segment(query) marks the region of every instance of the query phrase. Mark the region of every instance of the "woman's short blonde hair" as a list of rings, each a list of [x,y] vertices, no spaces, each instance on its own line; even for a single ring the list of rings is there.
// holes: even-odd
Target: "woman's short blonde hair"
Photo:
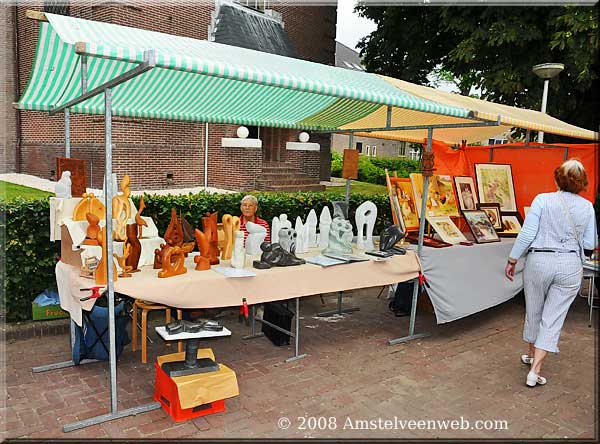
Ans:
[[[587,174],[583,165],[579,159],[570,159],[566,161],[554,171],[554,176],[556,183],[560,190],[577,194],[586,189],[588,182]]]

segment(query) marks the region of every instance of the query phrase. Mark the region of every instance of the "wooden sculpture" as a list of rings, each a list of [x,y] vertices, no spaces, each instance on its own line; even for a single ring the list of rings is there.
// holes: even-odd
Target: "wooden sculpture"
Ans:
[[[208,255],[211,265],[219,264],[219,249],[218,245],[217,222],[218,213],[216,212],[211,214],[209,213],[204,217],[202,217],[202,222],[204,233],[207,239],[209,246],[209,250]]]
[[[160,244],[159,248],[155,249],[154,254],[154,258],[153,269],[161,269],[162,267],[162,263],[163,255],[166,250],[168,246],[167,244]]]
[[[107,264],[108,263],[106,246],[107,244],[107,240],[106,229],[100,229],[98,240],[102,248],[102,256],[94,274],[95,282],[98,285],[107,285],[107,277],[108,273]],[[111,257],[110,262],[113,268],[113,282],[117,281],[117,269]]]
[[[116,221],[116,226],[114,230],[114,240],[125,241],[127,237],[126,234],[126,225],[131,216],[131,206],[129,199],[131,193],[129,188],[130,182],[130,177],[126,174],[121,181],[120,186],[122,192],[123,193],[113,197],[112,206],[113,217]]]
[[[98,236],[100,231],[99,222],[100,221],[99,217],[92,213],[86,213],[86,218],[89,224],[86,230],[86,237],[83,243],[85,245],[90,245],[95,246],[100,245],[98,240]]]
[[[143,236],[143,226],[148,226],[147,222],[141,217],[141,214],[145,207],[144,199],[143,194],[140,198],[140,201],[139,208],[135,216],[135,221],[137,226],[138,232],[137,238],[142,238]]]
[[[184,253],[182,248],[175,246],[176,247],[167,246],[163,252],[162,261],[162,270],[158,274],[158,278],[165,278],[174,276],[182,274],[186,274],[187,270],[184,266],[184,262],[185,258]]]
[[[126,228],[127,238],[125,245],[129,245],[130,249],[129,255],[126,260],[126,264],[131,268],[130,272],[138,272],[140,271],[138,267],[139,261],[141,254],[141,246],[140,242],[138,238],[138,229],[139,225],[137,224],[128,224]]]
[[[211,265],[210,256],[209,238],[206,234],[199,230],[195,228],[194,232],[200,255],[194,257],[194,261],[196,264],[195,270],[200,271],[206,270],[210,269]]]
[[[112,254],[117,260],[117,262],[121,268],[121,272],[118,276],[123,278],[132,276],[130,272],[132,269],[132,267],[127,265],[126,261],[129,255],[130,255],[131,247],[129,243],[125,242],[123,246],[123,255],[119,256],[115,253]]]
[[[105,208],[103,204],[95,197],[93,193],[84,193],[81,200],[75,207],[73,213],[73,221],[82,221],[86,220],[86,214],[91,213],[97,216],[101,220],[105,219]]]
[[[182,227],[177,215],[175,208],[172,208],[171,213],[171,219],[169,224],[163,236],[166,242],[170,246],[182,246],[184,241]]]
[[[225,245],[221,254],[221,259],[227,260],[231,259],[232,254],[233,250],[233,245],[235,237],[235,232],[239,230],[240,226],[240,221],[239,217],[227,214],[222,217],[223,228],[225,236]]]

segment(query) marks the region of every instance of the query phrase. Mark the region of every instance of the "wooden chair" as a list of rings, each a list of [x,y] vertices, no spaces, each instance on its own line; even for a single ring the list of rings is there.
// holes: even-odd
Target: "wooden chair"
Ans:
[[[141,321],[141,349],[142,353],[141,358],[142,363],[147,363],[147,320],[148,312],[155,310],[165,310],[165,323],[168,324],[171,322],[171,308],[164,305],[156,304],[137,299],[136,299],[133,305],[132,318],[133,322],[132,331],[132,350],[137,351],[137,333],[138,326],[137,322],[138,310],[142,310]],[[183,342],[178,340],[178,352],[183,352]],[[182,320],[182,310],[177,308],[177,319]],[[168,342],[166,345],[171,346]]]

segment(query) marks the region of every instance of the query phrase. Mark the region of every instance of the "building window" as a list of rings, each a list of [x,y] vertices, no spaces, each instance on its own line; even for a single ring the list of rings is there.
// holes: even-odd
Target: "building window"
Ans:
[[[247,128],[249,131],[249,133],[248,138],[253,139],[259,139],[260,130],[258,126],[247,126]]]
[[[44,6],[43,11],[47,13],[62,15],[69,16],[69,4],[68,0],[44,0]]]
[[[361,142],[356,142],[356,150],[360,153],[362,153],[363,147],[363,143]]]
[[[377,147],[375,144],[371,149],[371,153],[372,157],[376,157],[377,155]]]
[[[365,152],[366,156],[371,156],[371,147],[368,145],[366,145],[365,148]]]
[[[405,157],[406,155],[406,142],[399,142],[398,147],[398,156],[401,157]]]
[[[420,154],[420,149],[416,148],[411,148],[409,154],[409,158],[412,160],[419,160]]]
[[[263,12],[269,7],[268,2],[269,4],[268,0],[233,0],[237,3],[248,7],[258,11]]]

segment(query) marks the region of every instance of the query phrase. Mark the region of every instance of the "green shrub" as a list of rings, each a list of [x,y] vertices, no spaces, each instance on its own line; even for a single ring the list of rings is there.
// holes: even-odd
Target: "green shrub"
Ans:
[[[1,259],[1,266],[5,273],[3,281],[3,289],[5,296],[6,317],[9,322],[13,322],[31,319],[31,301],[46,288],[56,288],[54,268],[60,254],[60,242],[52,243],[49,239],[49,203],[47,199],[31,200],[19,199],[8,203],[4,202],[0,203],[0,212],[3,216],[0,222],[0,232],[7,235],[0,239],[0,243],[6,254]],[[144,195],[145,207],[143,215],[152,217],[162,236],[170,221],[171,208],[175,208],[178,214],[183,214],[193,227],[201,227],[201,218],[205,213],[218,211],[220,219],[223,214],[240,215],[240,201],[245,193],[227,194],[216,194],[201,193],[176,196]],[[313,207],[319,216],[323,206],[334,200],[344,200],[344,193],[299,193],[253,193],[259,199],[259,216],[270,223],[273,217],[286,213],[293,224],[298,215],[304,220]],[[387,195],[367,195],[355,194],[350,197],[350,219],[354,227],[355,210],[363,201],[372,200],[379,209],[375,231],[378,235],[386,221],[391,221],[391,212]],[[139,207],[139,197],[133,197],[135,204]]]
[[[416,172],[420,171],[419,161],[402,158],[390,158],[370,157],[361,155],[359,158],[359,168],[358,181],[382,185],[386,185],[385,172],[386,167],[390,174],[397,172],[398,177],[408,177],[410,173]],[[343,165],[343,158],[341,154],[332,151],[331,176],[336,177],[341,177]]]

